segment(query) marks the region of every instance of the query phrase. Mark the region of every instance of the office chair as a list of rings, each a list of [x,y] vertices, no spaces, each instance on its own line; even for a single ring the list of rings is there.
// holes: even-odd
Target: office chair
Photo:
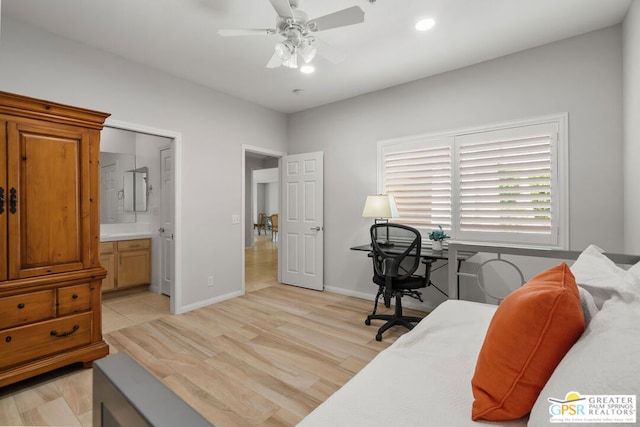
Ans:
[[[403,315],[402,302],[402,297],[406,295],[422,301],[421,294],[417,289],[424,288],[429,284],[430,266],[427,262],[424,275],[415,274],[420,265],[421,243],[421,236],[418,230],[405,225],[393,223],[379,223],[372,225],[370,230],[372,247],[373,269],[374,273],[373,282],[379,286],[378,292],[375,299],[373,312],[365,320],[365,325],[370,325],[373,319],[386,320],[388,321],[378,329],[376,340],[381,342],[383,333],[390,328],[397,325],[401,325],[409,329],[413,329],[415,323],[419,322],[422,318]],[[379,297],[384,296],[384,303],[386,307],[390,307],[391,299],[395,296],[395,309],[393,315],[376,314]]]

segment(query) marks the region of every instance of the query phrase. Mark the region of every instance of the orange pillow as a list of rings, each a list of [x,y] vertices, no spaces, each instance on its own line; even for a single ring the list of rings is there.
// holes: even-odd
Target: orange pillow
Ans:
[[[484,419],[496,421],[520,418],[530,412],[540,392],[562,358],[584,331],[585,326],[578,289],[574,277],[566,263],[538,274],[517,290],[513,292],[499,305],[490,324],[480,352],[472,382],[474,400],[472,408],[472,420]]]

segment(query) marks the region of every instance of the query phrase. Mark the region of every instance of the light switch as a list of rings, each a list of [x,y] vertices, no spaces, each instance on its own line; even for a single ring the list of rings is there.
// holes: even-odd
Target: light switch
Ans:
[[[232,215],[232,224],[239,224],[240,222],[240,216],[238,215]]]

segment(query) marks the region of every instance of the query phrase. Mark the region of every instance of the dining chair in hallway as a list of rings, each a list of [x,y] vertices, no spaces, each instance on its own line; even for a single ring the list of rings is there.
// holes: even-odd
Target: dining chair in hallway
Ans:
[[[271,223],[272,239],[273,240],[277,241],[278,233],[278,214],[274,214],[270,216]]]
[[[257,227],[258,233],[260,236],[260,229],[264,230],[265,234],[267,233],[266,228],[267,217],[265,213],[259,213],[258,216],[258,222],[254,224],[254,231]]]

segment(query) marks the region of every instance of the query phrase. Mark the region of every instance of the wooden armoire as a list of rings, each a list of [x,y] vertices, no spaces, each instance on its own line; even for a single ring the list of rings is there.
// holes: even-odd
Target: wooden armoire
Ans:
[[[0,387],[67,365],[79,362],[88,367],[96,359],[107,355],[109,351],[101,333],[101,283],[107,272],[100,266],[98,249],[100,232],[99,205],[99,155],[100,132],[108,114],[12,94],[0,91]]]

